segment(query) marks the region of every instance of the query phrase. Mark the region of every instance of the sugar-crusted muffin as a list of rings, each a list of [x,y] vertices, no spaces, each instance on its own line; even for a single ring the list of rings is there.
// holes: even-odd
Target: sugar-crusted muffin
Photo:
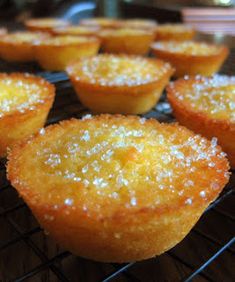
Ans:
[[[56,71],[65,69],[68,63],[85,57],[89,57],[94,55],[98,52],[100,45],[100,41],[97,37],[73,36],[56,36],[43,40],[37,42],[39,43],[34,45],[34,54],[37,61],[43,69]]]
[[[26,28],[31,31],[38,31],[52,33],[53,31],[53,29],[61,27],[69,26],[70,24],[67,20],[56,18],[35,18],[27,20],[24,23]]]
[[[0,28],[0,36],[2,36],[6,34],[7,34],[7,29],[5,28]]]
[[[100,31],[99,34],[101,41],[102,51],[110,53],[118,53],[129,54],[142,55],[146,54],[149,50],[150,46],[154,39],[154,33],[151,31],[141,29],[123,28],[118,29],[105,29]]]
[[[150,30],[155,29],[156,25],[157,27],[157,22],[155,20],[136,18],[134,19],[130,19],[120,20],[120,27],[134,29],[139,29]]]
[[[169,62],[174,66],[176,70],[174,74],[177,77],[181,77],[185,75],[200,75],[209,76],[217,72],[227,57],[229,52],[228,47],[221,45],[210,44],[202,42],[184,41],[185,42],[169,41],[160,41],[152,44],[152,50],[155,55],[159,58]]]
[[[183,24],[160,24],[156,26],[155,31],[155,40],[157,41],[168,40],[181,41],[185,41],[192,40],[195,35],[196,32],[195,31],[191,26]]]
[[[179,122],[197,133],[200,133],[208,138],[217,137],[219,143],[224,151],[228,154],[228,158],[232,167],[235,168],[235,89],[235,77],[231,77],[223,75],[216,75],[210,78],[200,77],[193,77],[181,79],[170,85],[167,89],[168,99],[173,109],[174,114]]]
[[[203,212],[208,206],[219,194],[228,180],[228,162],[214,140],[210,141],[176,124],[161,124],[156,121],[130,116],[126,117],[118,116],[101,115],[80,120],[73,119],[47,128],[35,137],[16,146],[9,154],[7,168],[8,178],[31,209],[43,228],[60,244],[74,254],[98,261],[111,262],[123,262],[143,260],[160,254],[173,247],[184,238],[198,220]]]
[[[80,20],[79,24],[83,26],[97,27],[102,28],[116,28],[120,27],[120,21],[116,19],[112,18],[109,18],[97,17],[95,18],[89,18]]]
[[[98,32],[100,29],[101,28],[90,26],[85,26],[73,25],[69,25],[71,26],[67,26],[53,29],[52,32],[53,34],[58,35],[64,35],[81,36],[97,36]]]
[[[105,113],[139,114],[149,111],[156,103],[174,71],[170,65],[160,60],[139,57],[135,56],[102,54],[94,57],[88,58],[72,64],[68,66],[67,71],[71,81],[80,100],[83,104],[94,112]]]
[[[14,143],[23,140],[43,127],[50,109],[54,100],[55,90],[53,85],[41,78],[32,75],[20,73],[14,73],[10,74],[0,73],[0,157],[5,157],[8,147],[12,147]]]
[[[11,62],[28,62],[33,61],[36,59],[34,57],[33,46],[36,41],[45,39],[49,37],[49,35],[45,33],[38,33],[32,32],[23,31],[19,32],[9,33],[5,35],[0,37],[0,57],[5,60]]]

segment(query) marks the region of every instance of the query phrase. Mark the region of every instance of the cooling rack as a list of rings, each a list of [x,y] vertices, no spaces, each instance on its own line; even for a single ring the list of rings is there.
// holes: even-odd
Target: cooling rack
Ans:
[[[114,264],[100,263],[77,257],[61,249],[53,240],[46,236],[23,201],[18,196],[16,192],[10,185],[6,179],[5,164],[7,160],[1,159],[0,164],[0,265],[0,281],[6,282],[11,281],[53,281],[86,281],[90,282],[97,281],[131,281],[135,282],[142,281],[166,281],[173,282],[182,281],[186,282],[193,281],[208,281],[229,282],[235,281],[235,268],[233,262],[235,237],[234,236],[234,205],[235,195],[234,191],[235,181],[235,171],[232,172],[231,180],[217,200],[209,206],[199,221],[186,238],[174,248],[162,255],[146,261],[123,264]],[[0,61],[0,71],[26,71],[36,73],[56,85],[57,93],[55,102],[48,118],[48,125],[72,117],[79,118],[90,112],[80,104],[65,73],[39,72],[37,66],[32,64],[21,65],[7,64]],[[174,122],[170,107],[163,95],[156,107],[144,116],[155,118],[163,122]],[[235,70],[235,50],[232,51],[221,73],[232,75]]]

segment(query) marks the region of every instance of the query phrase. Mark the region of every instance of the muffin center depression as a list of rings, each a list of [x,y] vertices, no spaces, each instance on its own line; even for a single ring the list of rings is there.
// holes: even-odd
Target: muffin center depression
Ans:
[[[180,42],[174,41],[161,41],[163,42],[158,42],[153,44],[154,48],[164,51],[166,51],[165,50],[169,52],[182,54],[191,55],[204,55],[206,56],[212,54],[216,54],[220,52],[220,47],[215,46],[206,44],[207,43],[201,43],[189,41]]]
[[[93,124],[86,119],[68,124],[66,130],[62,127],[58,127],[57,131],[42,131],[40,136],[23,150],[19,161],[23,163],[21,171],[21,182],[37,187],[40,197],[52,204],[64,204],[70,206],[79,205],[80,201],[86,207],[101,207],[108,203],[119,204],[126,207],[140,207],[144,206],[153,207],[170,203],[180,196],[185,205],[192,204],[195,196],[206,200],[208,191],[219,188],[219,179],[228,177],[218,168],[217,177],[214,171],[214,160],[219,158],[223,159],[224,154],[219,152],[214,138],[211,143],[181,128],[170,125],[161,126],[144,119],[134,119],[129,123],[121,123],[117,121],[97,119]],[[30,164],[27,154],[31,155]],[[201,174],[205,168],[207,173]],[[34,175],[33,183],[30,175]],[[47,183],[46,189],[42,183]],[[37,151],[33,148],[36,144]],[[30,166],[30,172],[26,169]]]
[[[63,35],[59,35],[61,36],[57,36],[43,40],[39,41],[39,44],[46,45],[60,46],[61,45],[79,44],[87,43],[88,42],[93,41],[96,39],[83,36],[75,37],[77,36]]]
[[[32,42],[37,40],[41,37],[43,37],[43,35],[39,33],[27,32],[18,32],[10,34],[9,34],[3,37],[2,40],[7,42],[18,43],[32,43]],[[44,36],[46,36],[45,34]]]
[[[152,82],[157,80],[170,69],[170,65],[157,60],[158,64],[154,61],[148,60],[142,58],[134,57],[120,56],[118,57],[106,54],[95,57],[91,59],[86,59],[79,63],[71,67],[71,71],[76,74],[76,79],[79,80],[90,83],[99,84],[103,86],[119,86],[126,85],[130,86],[143,84]]]

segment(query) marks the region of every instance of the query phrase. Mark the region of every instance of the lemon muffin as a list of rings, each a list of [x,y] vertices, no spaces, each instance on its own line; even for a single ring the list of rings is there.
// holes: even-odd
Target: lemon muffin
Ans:
[[[136,18],[138,19],[132,19],[120,20],[120,27],[134,29],[139,29],[150,30],[155,29],[156,25],[157,27],[157,22],[154,20],[144,19],[140,19]]]
[[[97,36],[97,34],[100,29],[98,27],[86,26],[72,25],[70,26],[62,27],[53,29],[52,32],[53,34],[58,35],[64,35],[81,36]]]
[[[28,62],[33,61],[36,59],[34,57],[33,46],[36,41],[42,39],[40,40],[45,39],[49,37],[49,35],[44,33],[39,33],[29,32],[21,31],[23,32],[19,32],[9,33],[6,35],[0,37],[0,57],[5,60],[11,62]]]
[[[120,27],[120,21],[116,19],[112,18],[108,18],[96,17],[97,18],[92,18],[82,19],[79,23],[80,25],[85,26],[95,27],[104,28],[116,28]]]
[[[4,157],[8,147],[12,147],[14,143],[23,139],[34,133],[44,126],[48,113],[53,103],[55,92],[54,86],[47,82],[41,78],[32,75],[20,73],[14,73],[10,74],[0,73],[0,157]]]
[[[152,44],[152,50],[155,55],[159,58],[167,61],[172,64],[175,68],[175,77],[181,77],[185,75],[194,75],[201,74],[199,75],[209,76],[213,74],[218,71],[228,55],[229,51],[227,47],[222,45],[221,46],[200,42],[186,41],[182,42],[172,41],[160,41]]]
[[[149,51],[150,45],[153,41],[154,37],[154,32],[141,29],[121,28],[123,29],[114,29],[116,30],[109,29],[103,30],[98,33],[101,39],[101,44],[103,52],[114,53],[120,53],[140,55],[144,55]]]
[[[5,28],[0,28],[0,36],[7,34],[7,29]]]
[[[55,28],[64,27],[70,25],[70,24],[67,20],[56,18],[34,18],[32,19],[26,20],[24,23],[26,28],[31,31],[39,31],[51,33]]]
[[[183,24],[159,24],[161,25],[157,25],[155,29],[155,40],[158,41],[165,40],[184,41],[192,40],[195,35],[196,32],[195,31],[191,26]]]
[[[74,120],[64,121],[59,124],[48,127],[35,137],[14,147],[8,157],[9,161],[7,166],[8,178],[31,209],[43,228],[60,244],[74,254],[98,261],[111,262],[123,262],[143,260],[163,253],[174,246],[185,237],[211,202],[216,199],[229,178],[227,161],[214,139],[211,142],[176,124],[161,124],[156,121],[130,116],[117,116],[102,115],[95,117],[88,117],[82,120]]]
[[[100,43],[99,39],[94,37],[76,36],[57,36],[44,40],[38,41],[38,43],[34,45],[34,54],[37,61],[43,69],[50,70],[58,71],[60,70],[64,70],[68,63],[78,59],[95,55],[99,49]]]
[[[174,70],[173,70],[169,64],[159,60],[154,59],[123,55],[113,55],[103,54],[79,61],[68,66],[67,71],[71,81],[80,100],[83,104],[94,112],[107,113],[140,114],[148,111],[157,103],[164,88],[167,84]]]
[[[235,87],[235,77],[231,77],[223,75],[216,75],[210,78],[200,77],[192,77],[190,78],[186,77],[177,81],[167,88],[168,95],[168,99],[173,109],[175,116],[179,122],[197,133],[200,133],[208,138],[217,137],[219,143],[224,151],[228,154],[228,158],[232,167],[235,168]]]

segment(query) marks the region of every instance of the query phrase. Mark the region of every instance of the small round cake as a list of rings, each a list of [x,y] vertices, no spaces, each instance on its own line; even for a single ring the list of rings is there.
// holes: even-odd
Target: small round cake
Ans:
[[[43,127],[50,109],[54,100],[55,92],[54,86],[47,82],[43,79],[29,74],[15,73],[9,74],[1,73],[0,76],[0,157],[5,157],[8,147],[12,147],[14,143],[24,139],[36,132]]]
[[[173,109],[174,114],[179,122],[183,125],[191,129],[196,133],[200,133],[208,138],[217,137],[218,141],[222,148],[228,155],[231,167],[235,168],[235,87],[235,77],[231,77],[223,75],[216,75],[210,78],[200,77],[194,77],[181,79],[170,85],[167,89],[168,99]]]
[[[192,40],[195,34],[195,31],[191,26],[183,24],[159,24],[161,25],[157,25],[155,29],[155,39],[156,41],[163,40],[185,41]]]
[[[146,19],[141,19],[135,18],[137,19],[132,19],[120,20],[120,27],[134,29],[138,29],[151,30],[155,28],[156,28],[157,24],[158,23],[154,20]]]
[[[34,61],[35,59],[33,50],[33,46],[36,41],[48,38],[50,36],[47,34],[43,33],[39,33],[23,31],[19,32],[9,33],[0,37],[0,57],[5,60],[11,62],[27,62]]]
[[[157,103],[164,88],[169,81],[170,77],[174,71],[169,64],[162,61],[154,59],[123,55],[112,55],[104,54],[81,60],[68,66],[67,71],[71,81],[80,100],[83,104],[94,112],[106,113],[138,114],[147,112]]]
[[[81,36],[97,36],[97,34],[100,29],[96,27],[88,26],[70,25],[72,26],[67,26],[53,29],[52,33],[56,35],[64,35]]]
[[[101,39],[101,47],[104,52],[113,53],[133,54],[136,55],[145,55],[149,50],[150,46],[154,39],[154,32],[141,29],[125,28],[119,29],[108,29],[102,30],[98,33]]]
[[[116,19],[112,18],[108,18],[96,17],[97,18],[92,18],[82,19],[79,23],[80,25],[85,26],[95,27],[104,28],[118,28],[120,25],[120,21]]]
[[[169,62],[174,66],[176,70],[174,74],[176,78],[177,77],[181,77],[185,75],[200,75],[209,76],[213,74],[218,71],[228,55],[229,51],[227,47],[222,45],[221,46],[200,42],[186,41],[182,42],[172,41],[160,41],[152,44],[152,50],[155,55],[159,58]]]
[[[64,27],[70,25],[70,24],[67,20],[56,18],[35,18],[27,20],[24,23],[27,29],[31,31],[36,31],[47,32],[51,33],[55,28]]]
[[[181,77],[185,75],[200,75],[209,76],[213,74],[218,71],[228,55],[229,51],[227,47],[222,45],[221,46],[200,42],[186,41],[182,42],[172,41],[160,41],[152,44],[152,50],[155,55],[160,59],[164,60],[170,63],[175,69],[174,77]]]
[[[37,61],[43,69],[49,70],[58,71],[64,70],[69,63],[85,57],[89,57],[94,55],[98,52],[100,45],[100,41],[97,37],[74,36],[55,36],[44,40],[38,41],[38,43],[34,45],[34,54]]]
[[[188,233],[211,202],[215,200],[227,182],[229,177],[227,160],[215,140],[209,141],[176,124],[161,124],[156,121],[130,116],[101,115],[80,120],[73,119],[50,126],[29,140],[18,145],[9,153],[7,167],[8,179],[31,209],[43,228],[62,246],[76,255],[99,261],[110,262],[125,262],[142,260],[161,254],[179,243]]]

